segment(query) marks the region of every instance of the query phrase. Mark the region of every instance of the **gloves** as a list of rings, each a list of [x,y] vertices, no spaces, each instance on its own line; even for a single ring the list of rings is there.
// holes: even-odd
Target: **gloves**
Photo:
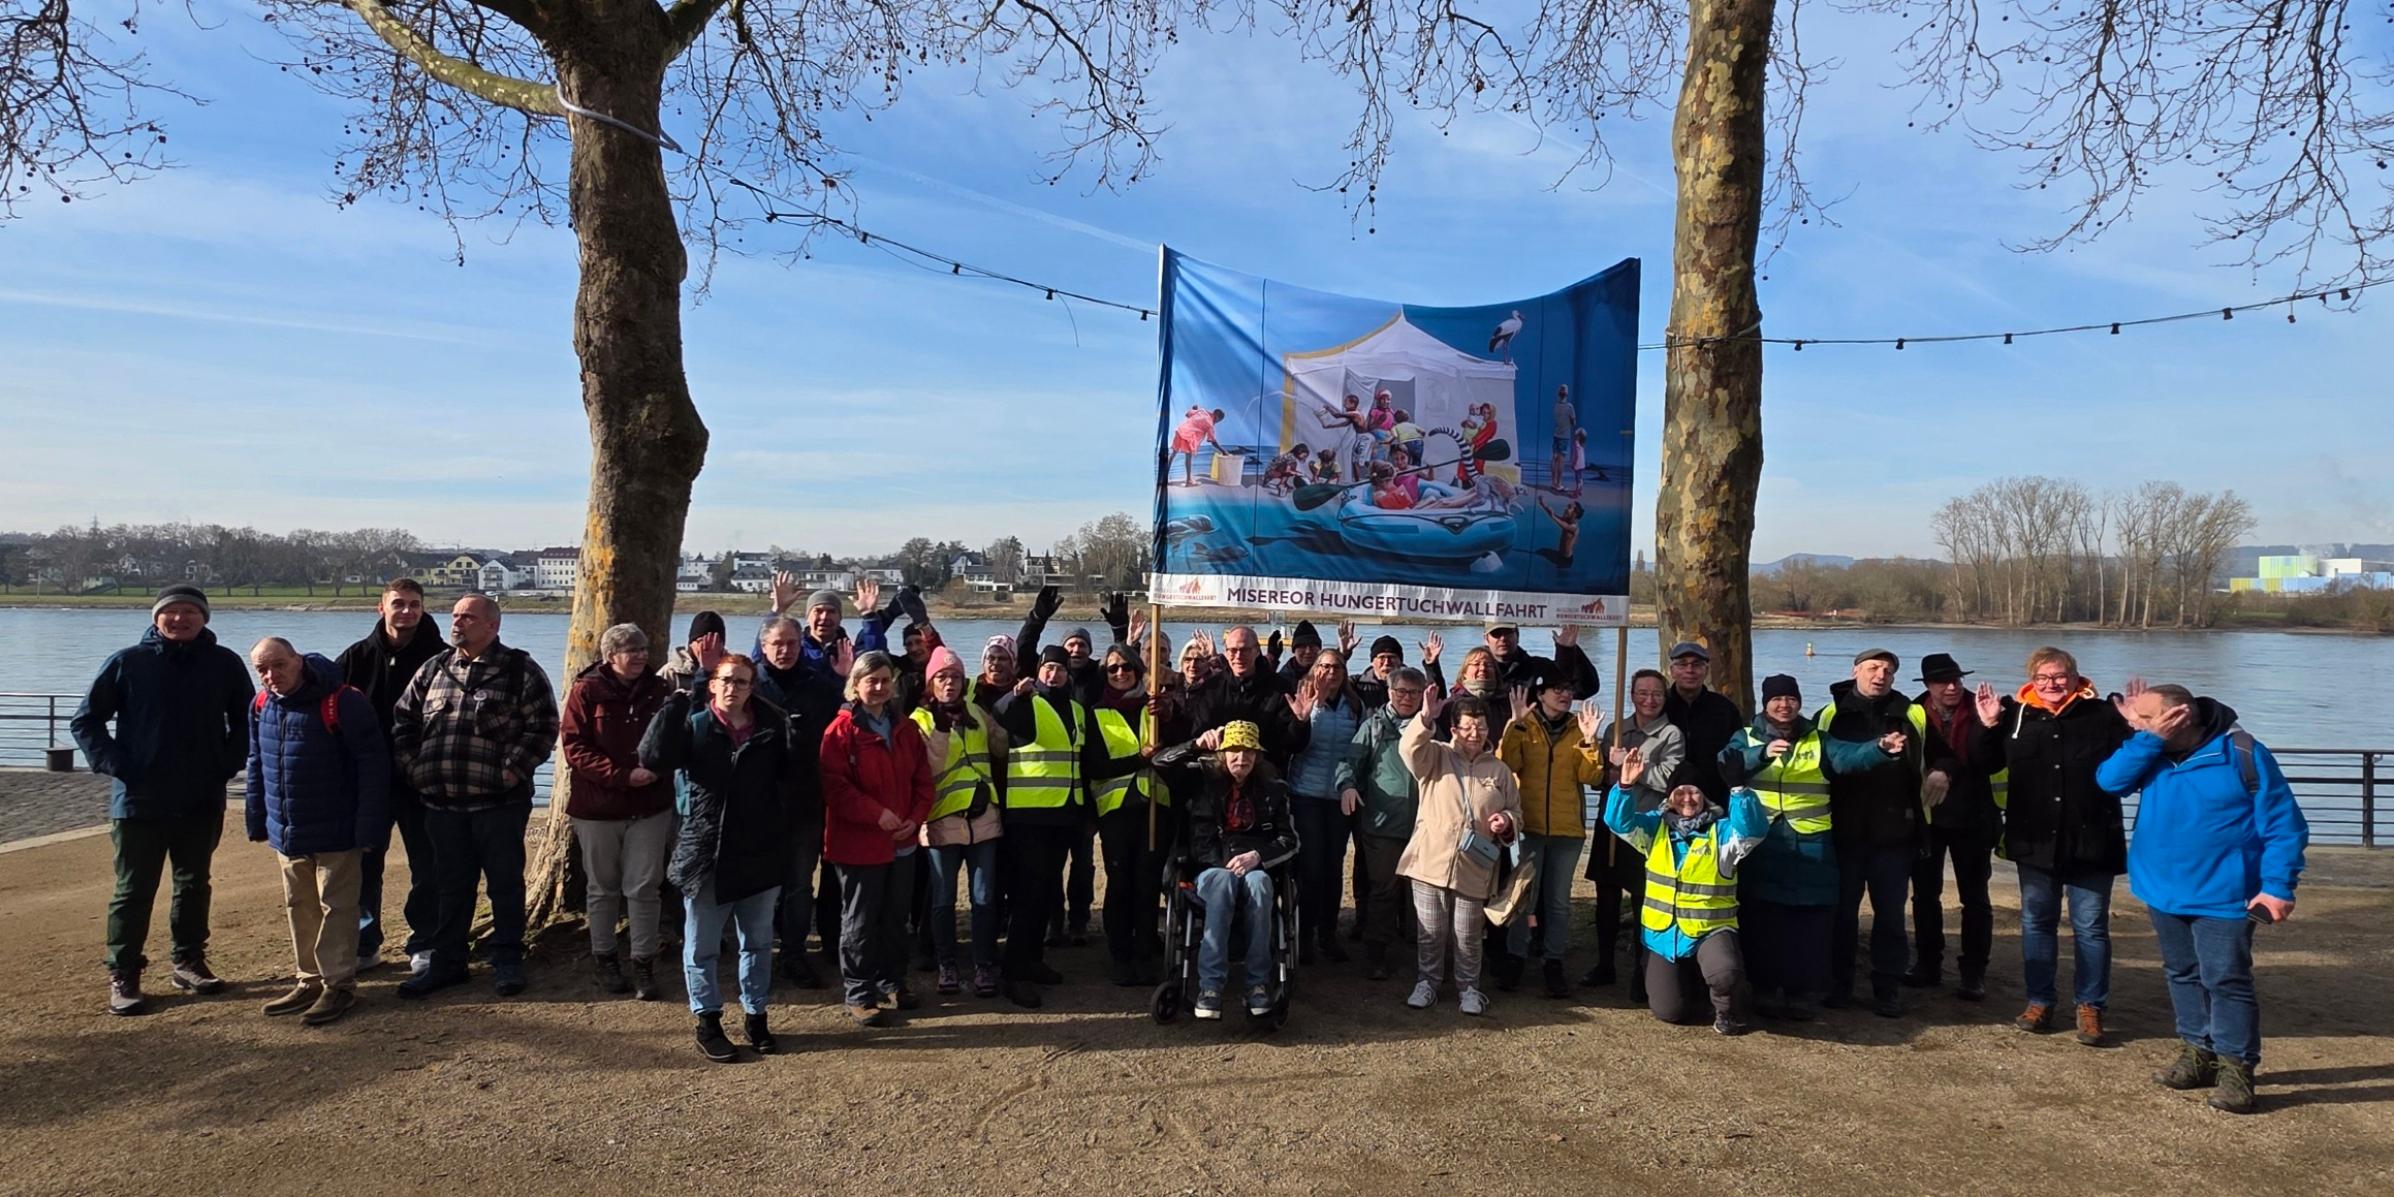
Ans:
[[[1051,619],[1061,608],[1061,594],[1057,587],[1050,585],[1041,587],[1034,600],[1031,611],[1034,616],[1043,622]]]
[[[1275,629],[1269,638],[1267,646],[1267,655],[1276,660],[1281,656],[1283,645],[1283,637],[1281,632]]]
[[[1117,628],[1126,627],[1129,619],[1129,604],[1127,595],[1121,592],[1110,592],[1104,597],[1101,607],[1101,614],[1104,620],[1109,626]]]
[[[919,587],[908,585],[901,588],[895,600],[895,604],[912,623],[928,626],[930,622]]]

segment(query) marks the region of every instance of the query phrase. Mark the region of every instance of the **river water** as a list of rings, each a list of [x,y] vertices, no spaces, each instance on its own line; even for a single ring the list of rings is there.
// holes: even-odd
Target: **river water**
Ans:
[[[1841,628],[1756,632],[1757,676],[1785,671],[1800,680],[1809,704],[1825,698],[1830,683],[1848,676],[1855,653],[1882,646],[1900,655],[1904,685],[1911,690],[1922,654],[1945,651],[2008,694],[2025,679],[2025,654],[2040,644],[2057,643],[2075,654],[2083,671],[2108,692],[2133,675],[2182,684],[2235,706],[2246,729],[2273,747],[2394,748],[2380,711],[2354,697],[2371,693],[2372,679],[2394,676],[2394,638],[2255,632],[2178,633],[1937,628]],[[146,626],[140,609],[97,610],[0,608],[0,691],[81,694],[107,654],[140,638]],[[372,628],[373,613],[225,610],[210,625],[221,642],[241,652],[262,635],[283,635],[304,651],[333,656]],[[504,618],[502,640],[533,652],[554,673],[561,668],[568,616],[528,613]],[[974,669],[986,637],[1018,630],[1013,622],[961,620],[941,624],[942,635]],[[1614,685],[1615,633],[1590,631],[1582,641],[1602,673],[1608,699]],[[1660,651],[1652,628],[1629,633],[1631,668],[1653,663]],[[1387,630],[1405,641],[1409,659],[1418,660],[1417,640],[1430,629],[1358,625],[1364,643]],[[1450,673],[1479,635],[1473,628],[1444,628]],[[1051,643],[1083,622],[1106,638],[1101,620],[1066,615],[1050,626]],[[1543,629],[1527,629],[1523,644],[1533,652],[1549,652],[1553,637]],[[745,643],[754,631],[751,617],[736,617],[732,640]],[[1197,625],[1166,621],[1176,646]],[[2305,799],[2310,806],[2340,802],[2324,794]]]

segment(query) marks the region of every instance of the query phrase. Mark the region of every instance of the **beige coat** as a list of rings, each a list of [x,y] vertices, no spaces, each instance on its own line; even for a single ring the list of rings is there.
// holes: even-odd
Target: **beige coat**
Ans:
[[[921,844],[932,847],[970,844],[998,838],[1002,835],[1002,815],[994,791],[990,802],[979,818],[968,820],[963,811],[930,821],[920,829]],[[989,745],[993,786],[1002,782],[1007,736],[996,720],[975,703],[966,702],[967,716],[980,725]],[[950,733],[931,730],[921,733],[934,779],[948,757]]]
[[[1397,866],[1399,876],[1453,890],[1463,897],[1484,901],[1495,894],[1495,869],[1464,857],[1458,852],[1464,828],[1461,800],[1468,797],[1479,834],[1489,835],[1489,817],[1500,811],[1508,813],[1518,827],[1522,812],[1515,776],[1502,762],[1493,746],[1468,759],[1451,747],[1434,739],[1430,719],[1415,719],[1408,722],[1398,742],[1401,756],[1419,784],[1419,803],[1414,829]]]

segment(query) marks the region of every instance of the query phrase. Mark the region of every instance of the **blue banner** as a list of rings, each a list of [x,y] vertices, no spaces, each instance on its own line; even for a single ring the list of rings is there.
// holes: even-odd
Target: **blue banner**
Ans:
[[[1198,262],[1165,248],[1162,272],[1162,366],[1152,598],[1158,603],[1454,620],[1621,624],[1627,616],[1639,262],[1632,258],[1547,296],[1469,307],[1429,307],[1311,291]]]

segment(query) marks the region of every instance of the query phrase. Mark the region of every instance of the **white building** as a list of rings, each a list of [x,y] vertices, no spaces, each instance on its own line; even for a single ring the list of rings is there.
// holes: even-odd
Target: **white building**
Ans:
[[[571,591],[577,583],[579,552],[577,547],[551,547],[540,550],[531,560],[532,584],[540,589],[548,591]]]
[[[484,562],[474,574],[474,584],[478,590],[486,594],[499,594],[525,584],[531,576],[530,571],[520,568],[514,560],[503,556],[495,556]]]
[[[766,593],[770,590],[773,574],[766,566],[736,566],[731,576],[730,585],[732,590],[743,593]]]

